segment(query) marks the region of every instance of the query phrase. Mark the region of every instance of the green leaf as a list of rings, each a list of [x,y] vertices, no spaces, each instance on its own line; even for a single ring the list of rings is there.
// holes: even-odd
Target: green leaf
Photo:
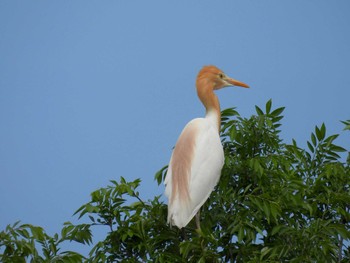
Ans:
[[[270,208],[271,214],[275,222],[277,222],[277,219],[280,214],[280,208],[276,203],[272,202],[270,204]]]
[[[318,140],[321,141],[322,139],[321,132],[319,128],[318,127],[317,125],[315,128],[315,132]]]
[[[318,141],[322,141],[325,137],[326,133],[326,128],[324,124],[324,122],[321,126],[321,128],[318,128],[316,125],[315,130]]]
[[[322,123],[321,127],[320,131],[321,130],[322,137],[325,138],[326,132],[326,127],[324,123]]]
[[[337,138],[338,138],[339,134],[333,134],[335,135],[331,135],[324,140],[327,144],[327,146],[331,145],[333,141]]]
[[[257,106],[255,106],[256,111],[259,116],[264,115],[263,111]]]
[[[168,166],[169,165],[166,165],[160,169],[155,175],[155,180],[156,180],[158,185],[160,185],[164,180],[167,172]]]
[[[70,233],[74,227],[70,222],[66,222],[65,221],[64,226],[61,231],[61,236],[63,240],[66,239],[66,238]]]
[[[344,148],[333,144],[330,146],[330,150],[336,152],[344,152],[348,151]]]
[[[231,141],[234,141],[236,137],[237,133],[237,130],[235,126],[233,126],[235,125],[231,126],[229,133]]]
[[[285,227],[282,225],[277,225],[275,226],[274,226],[271,232],[271,234],[272,236],[280,232],[281,229]]]
[[[244,237],[244,230],[242,226],[241,226],[238,231],[237,239],[238,243],[241,243]]]
[[[272,119],[273,123],[279,122],[282,118],[283,120],[283,116],[276,116],[278,117],[273,117]]]
[[[336,233],[340,235],[340,236],[346,240],[350,238],[350,233],[346,228],[344,225],[338,224],[333,224],[332,227],[335,231],[336,229]]]
[[[272,99],[270,99],[266,104],[266,114],[269,114],[271,109],[272,103]]]
[[[93,223],[95,223],[95,218],[92,216],[90,215],[88,216]]]
[[[336,153],[332,151],[326,151],[327,155],[326,158],[329,160],[334,161],[340,158],[340,156]]]
[[[245,187],[243,194],[246,194],[249,189],[251,188],[252,184],[249,184],[249,185]]]
[[[341,121],[344,125],[345,123],[345,126],[343,130],[350,130],[350,120],[346,120],[348,121]]]
[[[263,204],[263,206],[262,207],[264,212],[266,216],[266,218],[268,222],[269,223],[270,223],[271,211],[270,207],[267,202],[268,201],[264,201]]]
[[[314,153],[314,148],[309,141],[307,141],[307,145],[311,152]]]
[[[260,260],[263,260],[265,256],[269,253],[270,253],[270,252],[272,249],[273,248],[265,247],[261,249],[261,253]]]
[[[278,108],[273,111],[272,111],[270,115],[277,117],[278,116],[285,110],[285,107],[281,107],[279,108]],[[281,115],[280,117],[282,117]]]
[[[233,108],[229,108],[222,111],[221,114],[222,117],[226,117],[239,116],[239,113],[235,110],[234,106]]]
[[[314,133],[311,133],[311,139],[314,146],[318,145],[317,144],[317,142],[316,137]]]

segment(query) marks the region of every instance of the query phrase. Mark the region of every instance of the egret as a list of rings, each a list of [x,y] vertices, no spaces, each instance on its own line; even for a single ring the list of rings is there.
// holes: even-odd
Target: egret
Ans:
[[[213,91],[229,86],[237,86],[248,88],[250,87],[246,84],[229,77],[222,71],[213,65],[202,67],[197,77],[196,83],[197,95],[207,111],[204,118],[197,118],[190,121],[185,127],[181,133],[177,141],[172,154],[165,179],[165,194],[168,198],[168,224],[175,225],[180,229],[186,226],[197,213],[201,207],[209,197],[219,180],[224,162],[224,153],[220,138],[220,132],[221,114],[219,100]],[[196,225],[199,229],[199,217]]]

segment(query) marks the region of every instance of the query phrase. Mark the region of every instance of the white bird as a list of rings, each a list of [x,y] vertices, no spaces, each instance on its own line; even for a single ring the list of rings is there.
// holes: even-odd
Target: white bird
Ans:
[[[219,101],[214,91],[228,86],[239,86],[249,88],[247,84],[233,79],[225,75],[221,70],[214,66],[204,66],[200,71],[197,77],[196,85],[198,97],[206,108],[206,114],[204,118],[198,118],[194,119],[187,124],[180,135],[173,151],[165,180],[165,193],[168,198],[168,224],[175,225],[179,228],[185,227],[196,214],[208,198],[219,180],[224,161],[224,153],[220,138],[220,131],[221,115]],[[199,229],[199,222],[197,226]]]

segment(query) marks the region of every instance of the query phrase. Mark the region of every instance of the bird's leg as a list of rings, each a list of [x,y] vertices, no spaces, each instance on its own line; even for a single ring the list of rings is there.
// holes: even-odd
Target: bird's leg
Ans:
[[[196,214],[195,218],[197,229],[200,229],[200,210],[198,210],[198,212]]]

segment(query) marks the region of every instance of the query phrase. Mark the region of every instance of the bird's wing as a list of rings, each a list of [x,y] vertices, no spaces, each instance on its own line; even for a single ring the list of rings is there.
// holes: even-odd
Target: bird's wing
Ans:
[[[189,213],[184,210],[190,210],[190,194],[189,188],[192,162],[194,155],[197,137],[201,127],[199,119],[196,119],[189,122],[185,127],[181,133],[176,144],[171,157],[165,181],[166,188],[165,189],[165,193],[169,200],[168,205],[168,221],[177,225],[176,221],[180,221],[175,219]]]
[[[205,127],[199,135],[196,141],[195,153],[191,168],[190,194],[192,207],[193,210],[190,216],[190,221],[200,208],[209,197],[220,179],[221,172],[224,162],[224,153],[220,138],[217,129],[213,126],[204,118],[205,122],[204,128]]]
[[[207,199],[217,183],[219,179],[224,160],[224,156],[220,138],[216,129],[206,118],[199,118],[191,121],[182,132],[176,145],[171,159],[166,179],[166,193],[169,198],[168,211],[168,220],[181,228],[185,226],[192,219],[199,209]]]

